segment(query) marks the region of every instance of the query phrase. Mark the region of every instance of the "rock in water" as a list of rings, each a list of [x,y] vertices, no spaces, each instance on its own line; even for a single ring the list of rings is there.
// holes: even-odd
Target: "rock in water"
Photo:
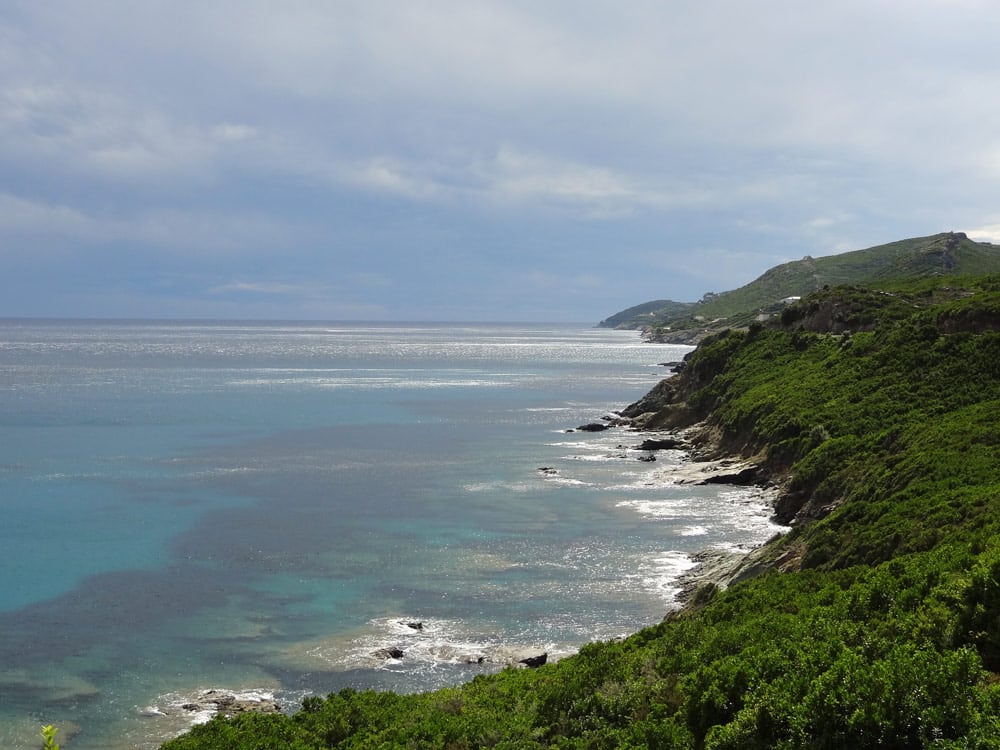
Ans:
[[[683,450],[688,447],[682,440],[675,438],[661,438],[657,439],[646,439],[638,446],[638,450],[654,451],[657,450]]]
[[[231,693],[214,690],[208,690],[201,693],[194,701],[181,705],[182,709],[188,711],[212,711],[227,716],[248,712],[265,713],[279,713],[280,705],[271,697],[241,697]],[[168,715],[162,711],[156,711],[161,715]]]
[[[519,661],[519,663],[524,665],[529,668],[536,668],[544,665],[547,661],[547,652],[540,655],[526,658]]]

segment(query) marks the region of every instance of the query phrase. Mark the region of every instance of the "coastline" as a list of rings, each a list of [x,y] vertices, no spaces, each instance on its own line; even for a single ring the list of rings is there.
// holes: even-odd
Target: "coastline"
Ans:
[[[206,712],[218,704],[215,697],[209,692],[215,690],[228,696],[221,703],[229,703],[229,694],[237,698],[244,695],[249,696],[245,710],[253,711],[257,693],[267,692],[279,701],[285,711],[292,712],[299,708],[299,696],[277,695],[285,692],[298,693],[298,690],[282,691],[269,682],[251,681],[244,683],[224,678],[217,680],[199,680],[192,683],[190,689],[164,694],[157,693],[152,698],[139,703],[135,708],[136,713],[128,718],[133,728],[145,723],[186,724],[190,718],[198,717],[203,720],[209,718]],[[667,461],[662,461],[658,464],[621,464],[629,467],[633,466],[647,476],[646,472],[671,472],[675,479],[669,480],[670,484],[693,485],[718,481],[727,476],[742,473],[750,465],[733,457],[710,456],[711,451],[703,444],[695,445],[689,429],[676,432],[692,443],[683,453],[687,458],[682,466],[663,468]],[[699,568],[680,575],[679,581],[694,580],[700,575],[708,575],[710,571],[706,556],[710,553],[710,549],[696,554],[692,552],[704,541],[694,536],[683,542],[684,554],[700,563]],[[266,629],[256,627],[251,630],[235,632],[226,639],[246,645],[240,647],[247,651],[258,649],[252,642],[265,639],[268,633]],[[624,431],[629,429],[629,425],[622,423],[623,430],[615,430],[615,439],[623,439],[637,444],[646,438],[651,438],[664,433],[647,430]],[[664,597],[654,615],[645,623],[653,624],[675,607],[674,600]],[[594,633],[577,642],[577,648],[593,640],[604,640],[617,635],[605,633]],[[579,469],[587,469],[591,466],[600,471],[601,463],[567,464],[568,476]],[[416,617],[434,620],[434,614],[412,608],[399,611]],[[556,461],[566,457],[564,452],[578,452],[578,448],[560,449],[551,452]],[[515,577],[523,567],[511,565],[502,570]],[[645,625],[637,625],[632,629],[615,631],[623,636],[634,632]],[[555,661],[561,656],[574,652],[550,653],[550,660]],[[303,666],[303,672],[317,669],[314,662]],[[727,555],[737,562],[745,558],[743,554]],[[610,453],[620,453],[609,449],[607,458],[617,462],[618,458]],[[552,480],[551,485],[555,487],[573,486]],[[757,517],[765,518],[758,507],[751,512]],[[609,404],[608,408],[615,408],[627,399],[616,399],[617,404]],[[676,590],[674,583],[678,578],[671,578],[670,590]],[[654,575],[663,575],[663,568],[654,570]],[[513,661],[533,654],[526,653],[517,656]],[[629,450],[629,458],[634,462],[634,452]],[[546,640],[536,641],[546,646],[550,645]],[[588,413],[597,414],[606,413],[602,411],[592,412],[588,408]],[[196,708],[187,708],[184,704],[190,704]],[[666,593],[668,587],[664,586],[661,590]],[[285,667],[285,662],[281,659],[280,665]],[[543,652],[540,647],[534,654]],[[275,664],[279,663],[277,659],[271,659]],[[203,707],[202,702],[212,705]],[[652,529],[655,522],[649,522]],[[524,478],[520,477],[517,481],[522,482]],[[584,483],[578,483],[583,488]],[[754,540],[760,540],[758,535]],[[326,690],[320,690],[321,695]]]
[[[780,490],[773,482],[764,479],[760,466],[753,461],[726,454],[710,439],[712,432],[704,422],[672,430],[648,430],[613,412],[616,416],[610,426],[625,427],[628,435],[639,438],[631,450],[649,450],[650,454],[660,449],[642,448],[651,441],[671,446],[665,450],[677,450],[683,453],[682,464],[654,471],[654,476],[677,485],[725,485],[733,487],[755,487],[768,495],[768,506],[772,512]],[[772,568],[759,562],[766,544],[747,550],[710,546],[687,555],[695,565],[680,573],[673,582],[676,593],[662,616],[665,620],[700,604],[716,591]],[[198,689],[180,697],[175,696],[174,705],[167,708],[156,706],[146,715],[179,718],[186,716],[199,724],[217,714],[230,715],[240,712],[272,713],[278,711],[293,714],[300,708],[285,701],[277,702],[274,693],[232,688]],[[540,654],[541,649],[494,645],[494,653],[479,659],[479,665],[493,669],[504,666],[518,667]],[[445,661],[456,665],[473,664],[467,657],[470,647],[456,645],[449,650],[456,651]],[[425,629],[412,630],[413,625],[405,618],[390,618],[397,633],[420,635]],[[550,663],[578,652],[547,654]],[[433,620],[425,623],[425,628],[436,629]],[[387,663],[390,668],[399,661],[390,659]],[[780,531],[772,540],[784,534]]]
[[[833,746],[967,744],[995,737],[997,653],[994,622],[998,568],[995,441],[997,330],[962,332],[950,339],[931,323],[954,325],[955,316],[939,318],[918,317],[858,341],[760,329],[722,336],[685,361],[681,377],[658,383],[641,405],[604,419],[616,428],[600,447],[628,444],[588,460],[639,460],[615,493],[643,490],[647,497],[613,504],[641,510],[651,529],[659,519],[677,519],[687,569],[682,608],[631,637],[592,643],[539,678],[503,674],[487,684],[511,689],[497,702],[498,689],[461,691],[462,713],[428,706],[426,695],[384,713],[376,727],[359,727],[357,732],[392,732],[403,741],[415,733],[399,730],[401,709],[421,722],[431,709],[436,725],[472,746],[512,742],[680,747],[821,744]],[[726,538],[710,534],[702,511],[714,490],[677,485],[735,483],[718,492],[726,518],[775,519],[793,526],[793,533],[767,539],[775,524],[762,524],[755,536],[731,538],[746,554],[712,548],[729,544]],[[885,392],[876,385],[899,382],[929,364],[921,389]],[[362,698],[329,702],[330,710],[369,704]],[[664,523],[654,544],[673,545],[671,530]],[[756,486],[774,494],[768,508]],[[983,311],[994,322],[995,297]],[[572,515],[579,514],[579,504],[562,502]],[[831,686],[848,686],[831,700]],[[630,425],[638,437],[621,440]],[[579,430],[606,430],[594,422]],[[728,593],[718,590],[745,581]],[[586,439],[573,450],[587,451]]]
[[[670,378],[666,378],[645,396],[616,415],[628,428],[643,437],[643,445],[668,444],[685,452],[684,465],[666,471],[678,484],[719,484],[737,487],[755,487],[765,493],[772,513],[771,520],[778,523],[775,517],[787,477],[773,477],[758,461],[725,451],[716,432],[704,421],[670,429],[649,430],[645,426],[655,412],[643,411],[636,416],[625,416],[629,411],[650,403],[652,394],[663,391]],[[798,560],[794,552],[775,558],[770,557],[768,547],[787,533],[790,527],[782,526],[783,531],[779,531],[764,543],[746,551],[714,547],[707,547],[689,556],[695,565],[680,574],[677,580],[679,592],[676,596],[677,608],[668,612],[666,618],[676,616],[677,612],[696,607],[706,602],[715,592],[770,571],[792,569]]]

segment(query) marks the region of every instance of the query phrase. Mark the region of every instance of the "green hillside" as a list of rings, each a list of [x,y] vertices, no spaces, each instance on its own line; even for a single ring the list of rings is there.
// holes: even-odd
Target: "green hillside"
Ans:
[[[508,669],[461,686],[418,695],[349,691],[307,699],[294,717],[250,714],[215,720],[164,746],[169,750],[270,748],[676,748],[744,750],[758,748],[1000,748],[1000,389],[1000,275],[931,277],[877,291],[858,286],[827,288],[766,321],[713,335],[687,356],[680,371],[623,412],[637,427],[682,429],[700,458],[739,456],[751,465],[755,480],[778,488],[777,516],[793,527],[730,571],[701,583],[683,609],[626,639],[586,645],[577,655],[536,669]]]
[[[644,320],[648,323],[654,321],[669,317],[675,317],[688,313],[695,304],[694,302],[676,302],[666,299],[658,299],[628,308],[601,321],[598,326],[602,328],[629,328]]]
[[[598,327],[613,328],[621,327],[626,328],[634,326],[637,322],[645,320],[647,323],[667,317],[682,315],[690,310],[696,303],[689,303],[675,302],[668,300],[656,300],[628,308],[602,321]]]
[[[800,297],[828,286],[847,284],[862,285],[878,285],[895,281],[956,274],[984,274],[1000,272],[1000,247],[969,240],[965,234],[948,232],[927,237],[909,239],[852,252],[817,258],[808,257],[774,267],[752,282],[735,290],[707,296],[701,302],[690,304],[656,302],[652,311],[644,304],[617,314],[599,324],[606,327],[639,328],[649,331],[650,337],[660,340],[685,342],[699,339],[709,333],[725,328],[747,326],[761,315],[780,311],[783,301],[790,297]],[[646,315],[630,315],[628,311],[641,309]]]

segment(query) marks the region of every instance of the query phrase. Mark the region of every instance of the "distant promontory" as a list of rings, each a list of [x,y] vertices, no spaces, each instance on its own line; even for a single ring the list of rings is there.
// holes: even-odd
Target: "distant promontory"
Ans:
[[[946,232],[926,237],[913,238],[846,253],[814,258],[808,255],[801,259],[776,266],[753,281],[735,290],[719,293],[706,293],[699,302],[679,302],[668,300],[656,300],[633,306],[612,315],[599,323],[599,327],[641,330],[649,341],[692,344],[715,332],[731,328],[744,328],[753,323],[781,313],[789,303],[829,286],[846,285],[868,286],[927,277],[1000,273],[1000,246],[971,240],[963,232]]]

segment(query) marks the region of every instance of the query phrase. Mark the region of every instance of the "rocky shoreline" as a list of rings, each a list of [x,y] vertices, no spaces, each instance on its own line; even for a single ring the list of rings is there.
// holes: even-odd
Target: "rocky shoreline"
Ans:
[[[772,504],[780,497],[780,488],[754,460],[726,454],[714,437],[714,431],[704,422],[664,429],[646,427],[650,422],[648,412],[631,415],[624,409],[602,417],[597,421],[565,431],[598,432],[614,427],[624,428],[640,439],[635,445],[621,446],[644,454],[636,460],[654,461],[657,451],[681,451],[686,455],[683,464],[662,471],[675,483],[696,485],[721,484],[743,487],[754,486],[774,493]],[[692,555],[695,566],[681,574],[677,581],[680,591],[677,596],[679,607],[667,613],[667,619],[690,607],[696,607],[717,591],[776,567],[766,554],[766,545],[747,552],[715,548],[705,549]],[[186,715],[202,722],[215,715],[233,716],[244,712],[269,713],[287,712],[291,707],[282,705],[269,694],[242,695],[226,690],[211,689],[201,691],[166,709],[155,708],[155,715]],[[455,663],[484,665],[490,663],[519,668],[535,668],[553,659],[549,653],[510,654],[502,662],[478,653]],[[373,651],[370,655],[377,661],[398,661],[407,658],[406,647],[398,644]],[[421,621],[400,620],[400,628],[414,635],[422,634],[428,624]],[[543,474],[557,473],[553,467],[541,467],[537,470]],[[636,402],[645,406],[647,401]]]
[[[652,451],[668,449],[685,451],[686,461],[682,467],[671,467],[667,472],[677,484],[724,484],[743,487],[752,486],[771,493],[771,508],[775,511],[781,499],[785,477],[775,478],[755,460],[727,453],[710,425],[702,421],[682,427],[650,430],[645,426],[655,421],[656,412],[648,408],[654,403],[648,396],[613,416],[616,424],[624,425],[643,437],[636,449]],[[715,548],[708,548],[692,555],[695,566],[681,574],[678,580],[680,591],[676,597],[681,609],[695,607],[708,599],[714,592],[769,571],[792,569],[797,562],[796,553],[788,553],[774,560],[768,550],[769,544],[782,536],[778,534],[763,545],[747,552]],[[667,381],[662,381],[653,393]]]
[[[199,712],[208,711],[226,716],[233,716],[240,713],[250,712],[263,713],[277,713],[281,711],[281,705],[271,695],[248,697],[225,691],[210,689],[201,693],[192,700],[181,705],[181,710],[188,712]]]
[[[642,438],[638,444],[619,448],[645,453],[636,460],[654,463],[656,452],[663,450],[683,451],[686,457],[683,466],[672,466],[662,473],[676,483],[697,485],[720,484],[742,487],[757,487],[772,494],[771,505],[776,517],[786,477],[775,478],[754,458],[744,458],[726,451],[716,430],[705,421],[691,422],[690,413],[675,400],[677,389],[671,378],[665,378],[644,397],[621,411],[602,416],[599,420],[581,425],[565,432],[601,432],[616,427],[623,427]],[[768,544],[746,552],[714,548],[705,549],[691,556],[696,566],[681,574],[678,580],[680,591],[676,598],[681,608],[697,605],[714,591],[774,569],[791,569],[797,561],[795,554],[772,560],[767,551]],[[538,471],[546,476],[557,473],[553,467],[539,467]],[[675,365],[674,372],[682,371],[682,366]]]
[[[181,716],[193,719],[195,724],[206,720],[217,714],[229,717],[242,713],[252,712],[270,714],[282,712],[282,706],[270,692],[262,693],[255,692],[243,693],[213,688],[200,690],[181,699],[173,698],[161,704],[146,707],[142,712],[144,716],[155,717]]]

